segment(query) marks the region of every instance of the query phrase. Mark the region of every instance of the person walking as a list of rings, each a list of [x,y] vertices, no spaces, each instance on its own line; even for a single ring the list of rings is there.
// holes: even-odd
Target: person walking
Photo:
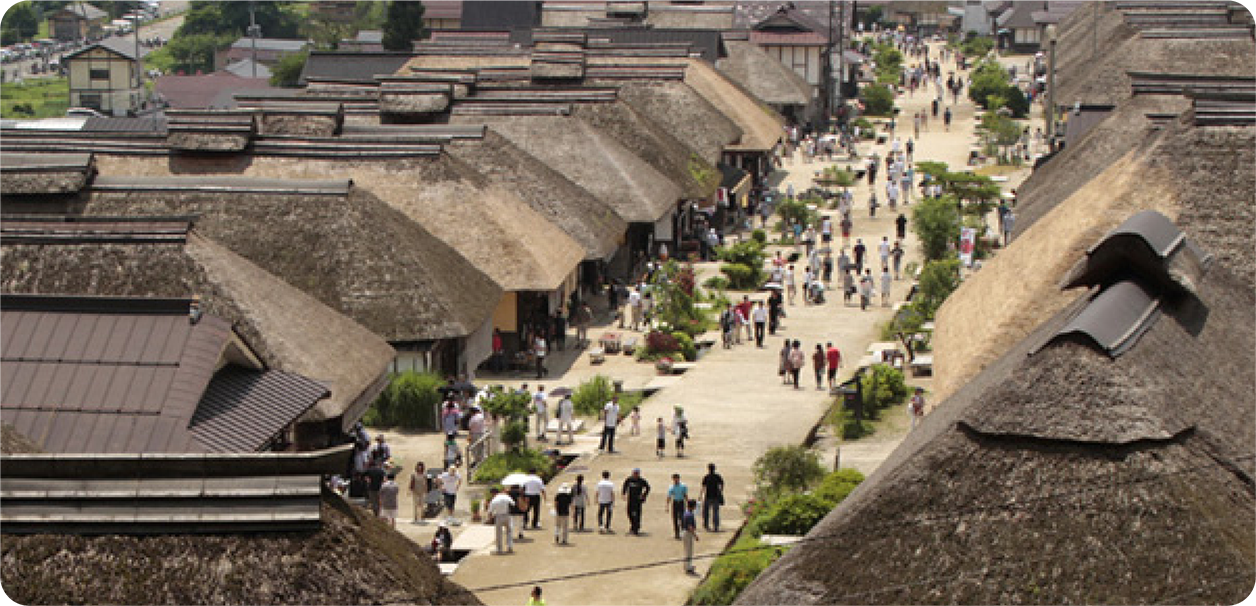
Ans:
[[[668,488],[667,497],[665,505],[665,511],[670,513],[674,532],[674,538],[678,540],[681,539],[681,530],[683,513],[686,511],[686,505],[688,501],[688,487],[681,480],[681,476],[676,473],[672,473],[672,485]]]
[[[878,245],[878,253],[883,267],[888,267],[891,250],[891,246],[888,241],[888,237],[883,236],[882,240]]]
[[[515,506],[515,502],[508,494],[501,492],[499,488],[493,487],[490,491],[491,496],[486,510],[489,517],[493,520],[496,540],[496,554],[513,553],[513,544],[514,538],[511,529],[511,509]]]
[[[545,360],[548,350],[545,338],[538,334],[535,339],[533,348],[536,361],[536,367],[537,379],[541,379],[549,373],[545,365]]]
[[[563,483],[560,487],[555,499],[555,509],[556,519],[554,540],[556,544],[567,545],[570,525],[570,516],[573,498],[571,492],[571,488],[567,483]]]
[[[868,269],[860,281],[860,301],[861,311],[865,311],[870,303],[873,295],[873,279],[871,273],[871,269]]]
[[[821,344],[817,343],[813,355],[812,353],[813,367],[817,390],[822,390],[824,387],[823,383],[827,360],[824,348]]]
[[[413,524],[425,524],[423,517],[426,502],[426,498],[428,491],[428,481],[426,477],[426,471],[424,462],[418,462],[410,476],[408,490],[412,499]]]
[[[656,424],[656,457],[661,458],[665,457],[665,452],[667,437],[667,427],[663,417],[658,417]]]
[[[584,475],[578,474],[571,492],[572,496],[573,516],[572,525],[575,532],[584,532],[585,519],[585,515],[588,503],[588,488],[584,483]]]
[[[440,487],[442,491],[448,522],[452,522],[456,521],[454,517],[457,495],[461,480],[456,467],[450,466],[440,477]]]
[[[911,429],[914,430],[918,423],[922,420],[925,413],[925,400],[923,396],[924,388],[917,387],[914,394],[911,398],[909,404],[909,411],[911,415]]]
[[[574,444],[574,403],[571,398],[571,394],[565,394],[560,400],[558,404],[558,421],[559,419],[558,432],[556,438],[556,445],[560,445],[564,443],[562,438],[565,431],[567,437],[566,444]]]
[[[762,301],[759,301],[752,313],[752,317],[754,325],[755,344],[758,348],[762,348],[768,316],[767,312]]]
[[[881,275],[881,301],[883,307],[887,307],[890,305],[891,289],[893,278],[888,266],[883,266],[883,271]]]
[[[380,512],[379,492],[383,484],[386,477],[386,473],[382,466],[382,462],[375,460],[371,460],[365,474],[367,481],[367,494],[369,507],[374,515],[378,516]]]
[[[538,586],[534,586],[530,594],[530,596],[526,606],[548,606],[542,595],[542,589]]]
[[[852,297],[856,292],[856,288],[854,282],[854,278],[850,269],[843,271],[843,281],[842,286],[845,306],[849,304]]]
[[[794,265],[790,264],[784,274],[784,287],[786,291],[788,304],[793,305],[795,304],[794,300],[796,295],[795,272]]]
[[[947,107],[944,111],[943,118],[945,130],[949,133],[949,129],[952,119],[952,115],[951,108]],[[956,97],[958,97],[958,93],[955,93]]]
[[[380,488],[379,497],[380,506],[379,517],[386,519],[391,527],[395,528],[399,507],[399,499],[400,487],[395,483],[396,472],[389,472],[387,478]]]
[[[801,349],[801,342],[795,339],[792,344],[792,348],[789,354],[789,365],[792,382],[795,389],[800,389],[799,379],[801,370],[805,364],[805,355]]]
[[[853,247],[855,274],[863,274],[864,258],[867,250],[861,239],[856,239],[856,245]]]
[[[902,259],[904,255],[904,251],[899,241],[896,241],[893,246],[890,252],[895,280],[901,279],[901,271],[900,273]]]
[[[695,575],[696,571],[692,565],[692,561],[694,549],[694,543],[699,540],[696,530],[696,520],[695,518],[696,500],[689,500],[686,504],[686,509],[682,519],[684,558],[684,567],[686,574]]]
[[[724,481],[721,475],[716,472],[716,467],[714,463],[708,463],[708,473],[703,477],[699,497],[703,505],[702,515],[704,530],[719,532],[720,522],[719,508],[724,504]]]
[[[535,415],[536,431],[537,440],[543,442],[547,441],[547,429],[549,417],[547,400],[548,396],[543,385],[538,385],[538,390],[533,396],[533,411]]]
[[[624,480],[621,493],[627,504],[627,513],[630,525],[630,533],[639,537],[642,518],[642,508],[648,497],[651,489],[649,483],[642,477],[640,468],[634,468],[630,477]]]
[[[610,481],[610,471],[602,471],[602,480],[596,485],[595,489],[598,506],[598,515],[599,533],[605,532],[610,533],[611,529],[613,509],[615,500],[615,485]]]
[[[671,429],[675,438],[675,444],[678,458],[684,458],[685,441],[689,436],[688,421],[681,406],[675,406]]]
[[[841,230],[843,241],[843,246],[849,245],[849,241],[853,224],[849,212],[842,213],[842,218],[839,224]]]
[[[825,354],[826,358],[828,385],[831,391],[836,387],[836,378],[841,362],[841,357],[840,350],[834,346],[832,342],[828,342]]]
[[[529,469],[523,487],[524,495],[528,502],[528,506],[532,520],[531,525],[533,529],[540,529],[541,527],[539,523],[541,504],[546,497],[545,484],[538,474],[536,468]],[[524,526],[527,527],[527,520],[525,516]]]
[[[603,431],[599,447],[599,451],[605,451],[609,453],[614,453],[614,441],[615,433],[619,420],[620,408],[618,402],[618,396],[616,395],[604,406],[601,416],[604,424]]]
[[[785,339],[783,347],[778,356],[778,373],[782,378],[782,383],[788,385],[791,379],[791,367],[790,356],[792,349],[790,339]]]

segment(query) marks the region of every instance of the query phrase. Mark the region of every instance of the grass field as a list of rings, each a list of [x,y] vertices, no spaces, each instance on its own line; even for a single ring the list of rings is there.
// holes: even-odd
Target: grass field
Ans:
[[[64,78],[31,80],[23,84],[3,83],[0,87],[0,117],[8,119],[44,118],[64,116],[69,106],[68,80]],[[15,111],[15,107],[28,107],[32,112]]]

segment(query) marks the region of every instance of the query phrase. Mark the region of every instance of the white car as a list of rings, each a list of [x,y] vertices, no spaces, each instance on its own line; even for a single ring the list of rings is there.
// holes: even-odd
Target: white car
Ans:
[[[83,107],[75,107],[67,109],[66,114],[67,117],[104,117],[104,114],[94,109]]]

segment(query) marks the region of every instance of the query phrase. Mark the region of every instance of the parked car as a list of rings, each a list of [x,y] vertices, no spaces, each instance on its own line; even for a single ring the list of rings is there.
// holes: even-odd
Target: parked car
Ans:
[[[104,117],[104,114],[94,109],[83,107],[74,107],[67,109],[66,114],[67,117]]]

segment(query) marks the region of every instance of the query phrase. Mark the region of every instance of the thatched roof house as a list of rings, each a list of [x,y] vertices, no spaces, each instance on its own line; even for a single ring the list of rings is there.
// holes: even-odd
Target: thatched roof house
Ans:
[[[584,260],[606,260],[615,253],[627,228],[627,223],[608,206],[601,203],[594,195],[495,132],[489,130],[481,140],[457,140],[444,148],[446,152],[528,203],[533,209],[584,247]]]
[[[744,130],[741,140],[726,149],[733,151],[766,153],[773,150],[782,137],[784,121],[780,115],[761,104],[749,93],[718,73],[713,66],[696,59],[687,59],[685,82]]]
[[[488,320],[502,289],[438,237],[366,189],[349,185],[344,176],[331,169],[347,163],[283,157],[254,157],[243,175],[171,174],[167,158],[100,157],[100,167],[105,175],[136,175],[102,178],[81,209],[82,214],[100,216],[197,215],[197,231],[356,321],[391,343],[466,338]],[[319,186],[338,176],[338,191]]]
[[[727,56],[716,61],[717,69],[760,101],[768,105],[779,108],[790,106],[803,107],[810,105],[815,96],[813,87],[793,70],[748,41],[724,40]]]
[[[149,227],[143,222],[80,219],[72,222],[5,218],[1,254],[3,293],[17,293],[130,297],[199,298],[202,312],[226,320],[265,369],[292,373],[320,381],[328,394],[299,416],[302,423],[320,423],[334,419],[338,426],[327,430],[334,436],[357,420],[380,391],[394,350],[379,336],[194,230]],[[297,445],[314,446],[328,432],[311,430],[309,435],[298,426]]]
[[[1256,504],[1250,479],[1256,471],[1256,420],[1250,394],[1256,378],[1256,331],[1249,319],[1256,300],[1250,285],[1220,264],[1181,283],[1177,293],[1152,286],[1139,275],[1086,293],[1046,321],[933,411],[876,472],[741,595],[738,604],[810,603],[1238,603],[1256,581]],[[1095,311],[1117,323],[1131,321],[1132,342],[1122,353],[1066,332]]]
[[[677,80],[654,80],[645,75],[638,79],[628,79],[614,81],[619,86],[618,98],[631,105],[640,113],[656,121],[682,141],[700,157],[710,163],[716,163],[721,160],[724,147],[740,140],[744,131],[736,123],[690,87]],[[590,80],[591,84],[602,85],[610,82],[606,80]]]

